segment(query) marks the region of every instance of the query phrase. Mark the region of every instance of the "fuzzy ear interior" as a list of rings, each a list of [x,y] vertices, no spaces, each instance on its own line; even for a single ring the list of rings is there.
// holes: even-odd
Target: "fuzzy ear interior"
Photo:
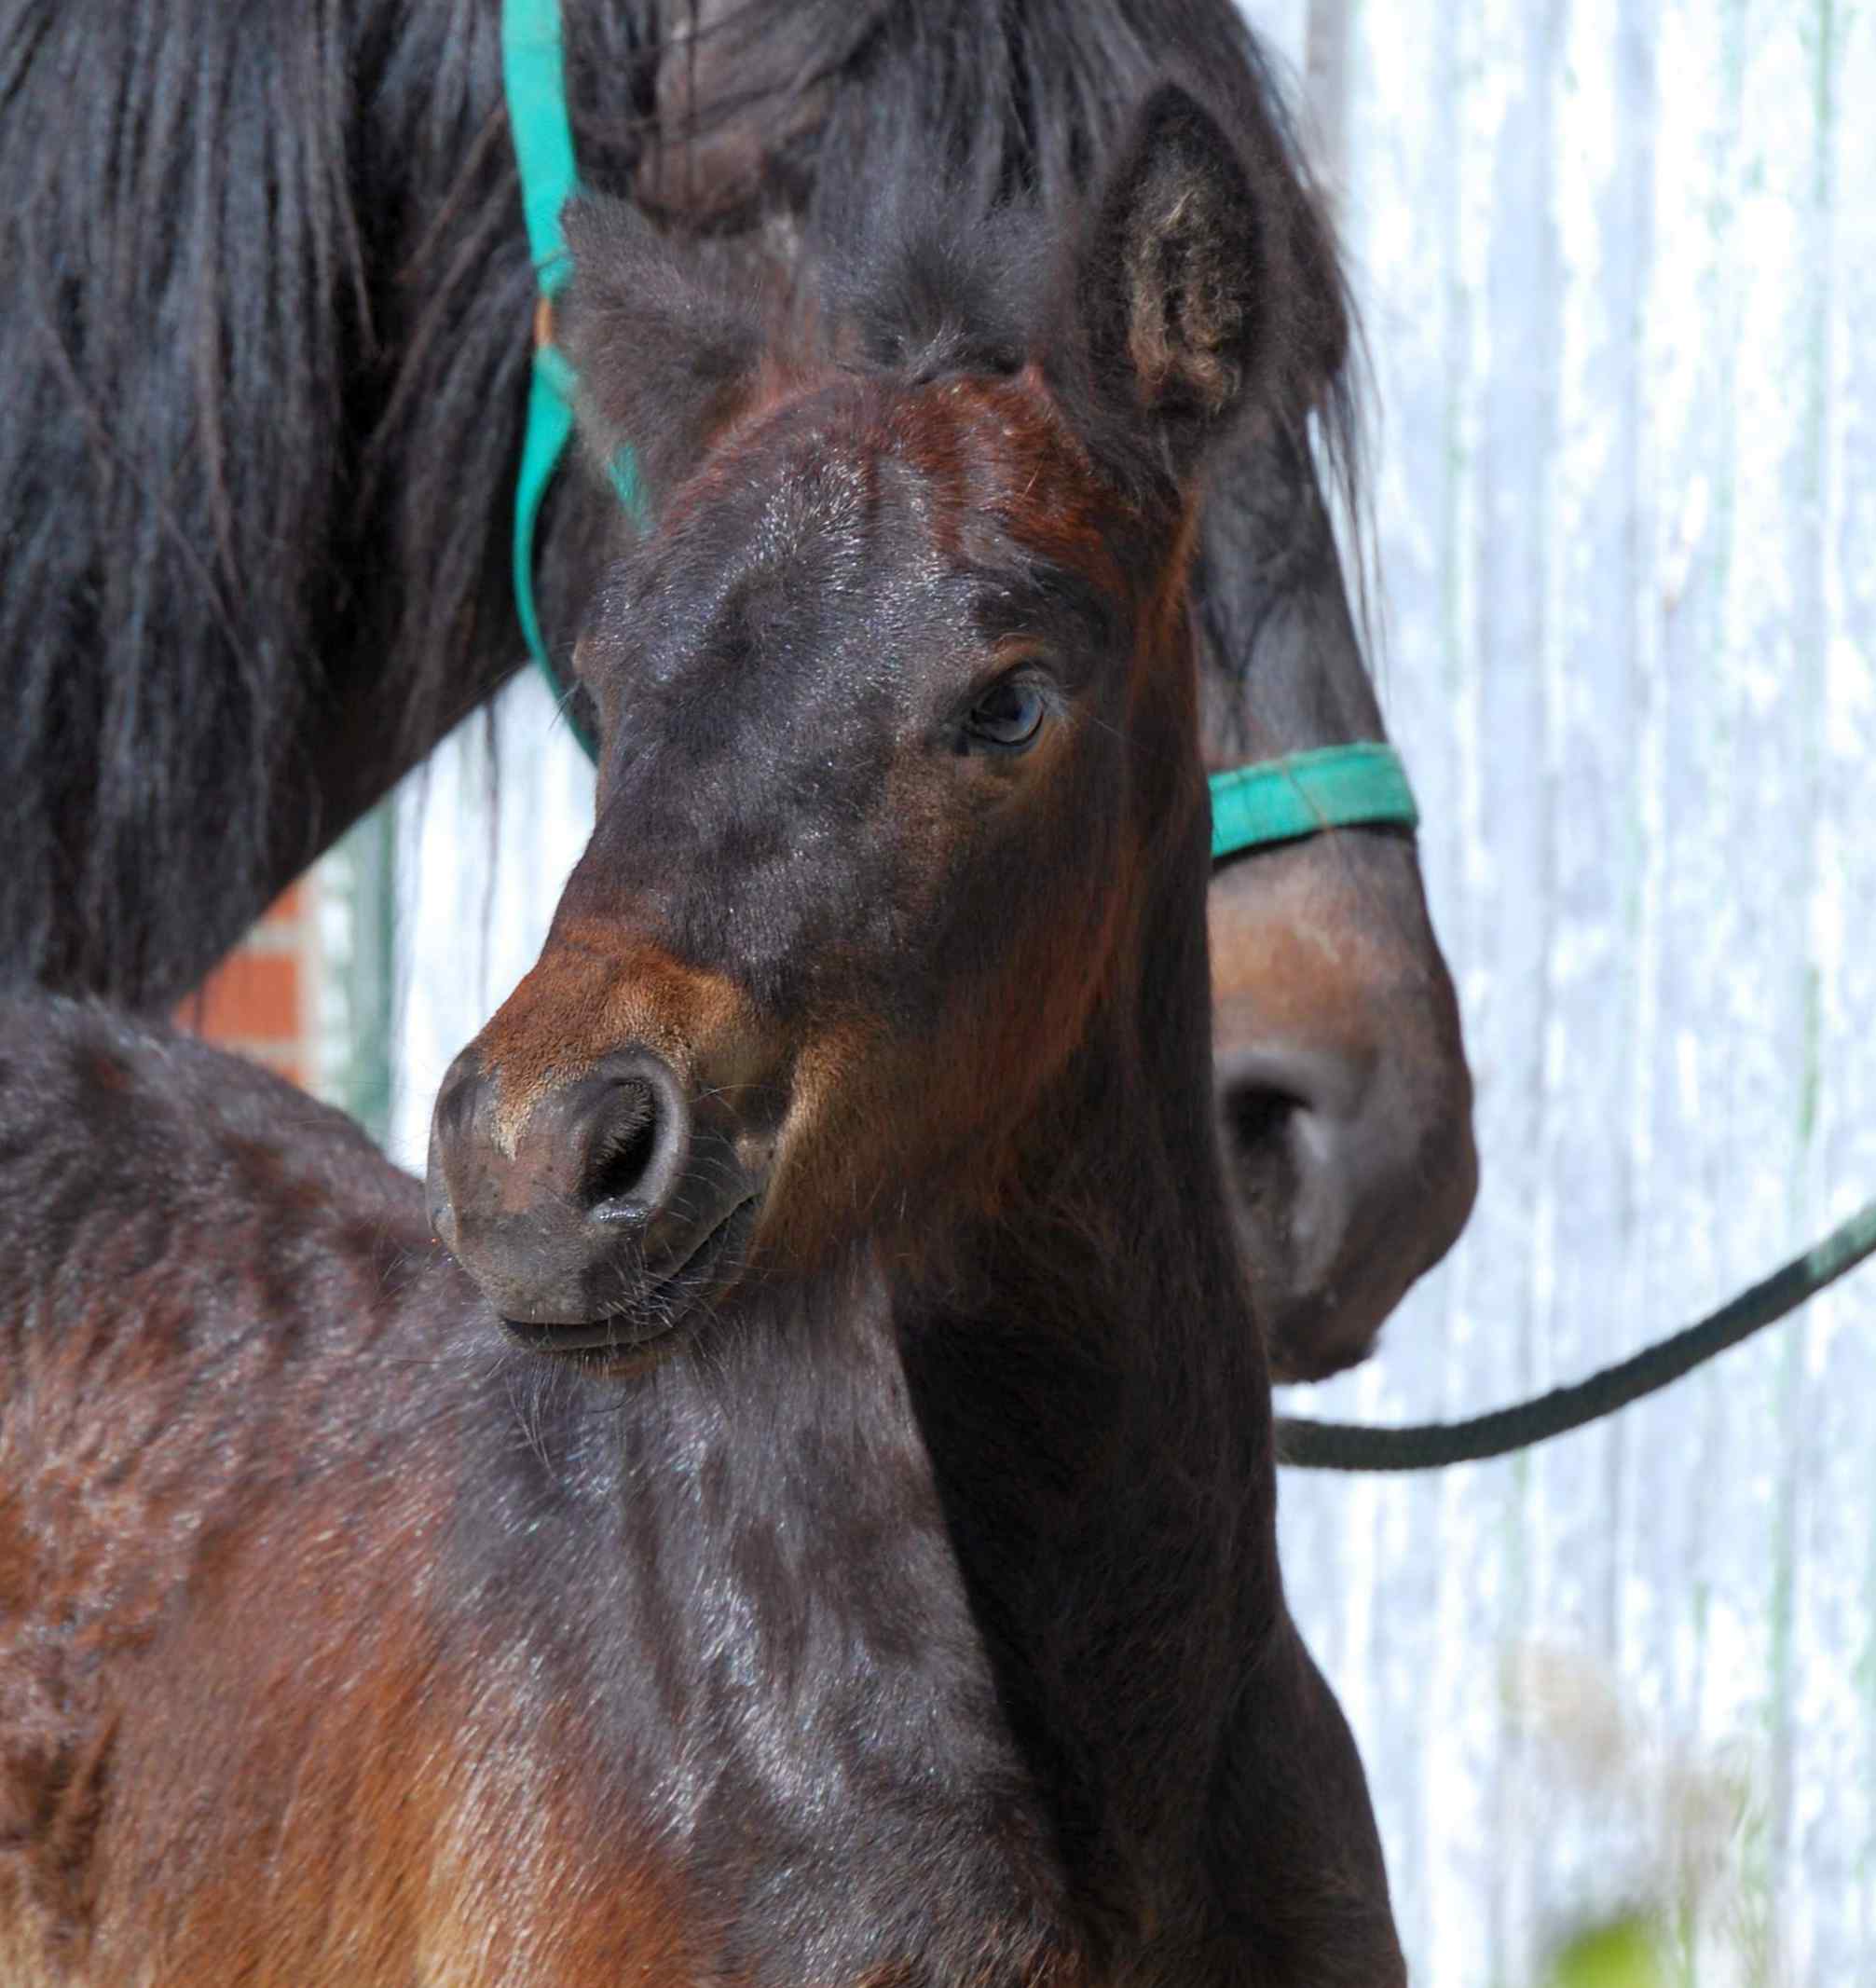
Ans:
[[[1168,83],[1148,96],[1081,236],[1068,288],[1075,324],[1058,350],[1080,353],[1079,396],[1090,396],[1123,446],[1129,438],[1182,484],[1193,473],[1209,446],[1230,427],[1261,387],[1270,336],[1268,233],[1251,176],[1218,122],[1188,91]]]
[[[653,505],[695,465],[713,435],[733,418],[751,395],[764,350],[764,327],[748,299],[693,247],[680,255],[640,213],[623,201],[587,197],[568,207],[564,225],[575,269],[563,314],[562,339],[578,377],[580,430],[588,452],[604,472],[629,446]]]

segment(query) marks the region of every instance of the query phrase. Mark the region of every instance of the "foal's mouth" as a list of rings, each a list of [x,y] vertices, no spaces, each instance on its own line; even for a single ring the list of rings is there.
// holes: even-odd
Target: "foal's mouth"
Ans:
[[[630,1362],[637,1355],[669,1350],[681,1335],[708,1313],[711,1305],[743,1272],[742,1254],[755,1227],[760,1203],[760,1194],[753,1192],[733,1206],[672,1266],[646,1279],[630,1305],[586,1321],[541,1322],[503,1318],[502,1325],[514,1343],[530,1351],[557,1355],[603,1356]]]

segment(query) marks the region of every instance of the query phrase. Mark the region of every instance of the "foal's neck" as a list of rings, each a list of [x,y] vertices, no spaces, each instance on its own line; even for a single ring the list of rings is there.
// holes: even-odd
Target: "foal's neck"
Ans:
[[[1248,1666],[1289,1638],[1276,1563],[1267,1367],[1230,1249],[1211,1126],[1208,993],[1201,902],[1195,888],[1186,912],[1144,948],[1153,980],[1108,1005],[1040,1119],[1014,1203],[968,1234],[939,1284],[904,1281],[893,1310],[912,1403],[968,1593],[1014,1735],[1050,1801],[1068,1867],[1133,1925],[1185,1909],[1216,1827],[1212,1798],[1234,1748],[1233,1723]]]

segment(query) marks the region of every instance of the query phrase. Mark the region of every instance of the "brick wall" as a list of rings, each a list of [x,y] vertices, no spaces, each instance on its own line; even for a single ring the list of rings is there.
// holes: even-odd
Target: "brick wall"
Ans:
[[[318,931],[315,880],[307,876],[287,890],[177,1013],[181,1024],[204,1037],[260,1062],[304,1087],[312,1088],[320,1076],[317,1048]]]

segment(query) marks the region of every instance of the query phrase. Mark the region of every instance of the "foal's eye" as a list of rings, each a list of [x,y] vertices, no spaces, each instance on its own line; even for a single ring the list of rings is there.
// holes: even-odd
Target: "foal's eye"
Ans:
[[[1009,751],[1027,747],[1039,733],[1046,712],[1046,700],[1039,686],[1022,678],[1005,678],[990,687],[972,707],[966,722],[969,734],[974,739]]]

